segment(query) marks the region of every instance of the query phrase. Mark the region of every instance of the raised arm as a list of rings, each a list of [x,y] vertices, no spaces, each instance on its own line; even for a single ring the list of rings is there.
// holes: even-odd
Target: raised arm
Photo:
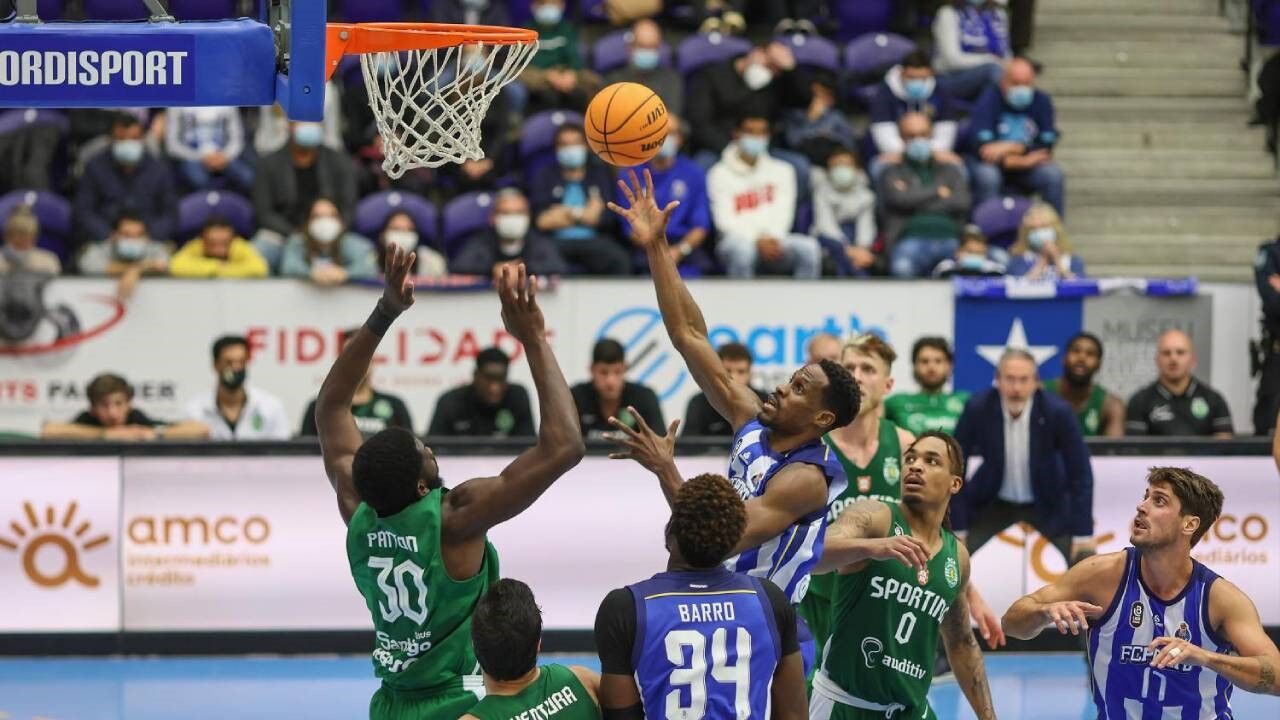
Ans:
[[[837,570],[871,559],[895,559],[910,567],[919,569],[927,565],[929,554],[928,548],[921,540],[909,535],[889,535],[892,519],[890,508],[881,501],[864,498],[847,507],[827,529],[822,557],[813,572],[819,573]]]
[[[350,410],[355,390],[367,372],[379,342],[399,314],[414,303],[411,271],[417,256],[398,247],[389,247],[386,256],[386,286],[383,294],[369,318],[342,351],[324,380],[315,403],[315,418],[325,470],[336,493],[339,511],[347,524],[361,502],[354,486],[351,461],[363,441]]]
[[[1006,612],[1001,621],[1007,635],[1020,639],[1032,639],[1048,626],[1054,626],[1063,634],[1078,634],[1089,629],[1088,620],[1100,617],[1105,610],[1103,606],[1110,601],[1108,593],[1115,591],[1124,576],[1125,554],[1121,552],[1089,557],[1069,569],[1062,578],[1016,601]]]
[[[749,498],[744,504],[747,510],[747,525],[733,552],[738,553],[757,547],[776,537],[801,518],[819,510],[824,510],[827,505],[827,482],[818,466],[806,463],[793,463],[780,470],[771,478],[764,494]]]
[[[961,568],[961,585],[956,599],[944,618],[941,627],[942,638],[947,657],[953,669],[957,681],[978,718],[985,720],[996,717],[981,651],[969,623],[968,587],[970,574],[970,559],[964,544],[957,544]]]
[[[585,453],[576,406],[562,372],[547,341],[543,315],[536,301],[536,278],[526,276],[524,265],[503,267],[499,285],[503,321],[508,332],[523,344],[539,399],[540,421],[536,444],[521,454],[496,476],[467,480],[446,495],[442,519],[445,541],[453,543],[483,538],[488,529],[513,517],[529,507],[557,479],[580,462]]]
[[[646,168],[643,186],[634,172],[630,172],[631,185],[620,179],[618,184],[628,204],[626,209],[611,201],[607,207],[627,222],[631,228],[632,241],[646,251],[655,286],[659,308],[669,337],[712,406],[737,430],[759,412],[760,400],[751,389],[732,380],[709,340],[706,322],[678,272],[676,264],[670,255],[666,238],[667,222],[680,201],[672,201],[664,208],[659,208],[655,201],[652,177]]]

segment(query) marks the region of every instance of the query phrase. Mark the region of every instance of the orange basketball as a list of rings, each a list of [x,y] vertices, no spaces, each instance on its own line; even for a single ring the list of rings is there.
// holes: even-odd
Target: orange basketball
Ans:
[[[654,91],[640,83],[620,82],[608,86],[595,95],[588,108],[585,119],[585,132],[590,148],[603,160],[612,166],[627,167],[643,164],[657,154],[667,134],[669,116],[664,103]]]

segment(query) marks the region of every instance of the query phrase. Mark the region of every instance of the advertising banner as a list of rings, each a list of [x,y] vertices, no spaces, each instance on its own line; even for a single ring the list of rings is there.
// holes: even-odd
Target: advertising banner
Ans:
[[[119,630],[121,608],[119,589],[119,548],[120,462],[117,457],[72,459],[6,458],[0,464],[0,632],[99,632]]]

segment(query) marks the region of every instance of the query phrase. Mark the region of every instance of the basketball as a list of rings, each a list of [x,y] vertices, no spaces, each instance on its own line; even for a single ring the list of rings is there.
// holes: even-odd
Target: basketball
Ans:
[[[667,134],[668,112],[661,98],[651,89],[638,83],[623,82],[609,85],[594,96],[587,110],[585,121],[586,136],[592,151],[608,164],[619,167],[630,167],[646,162],[658,153]]]

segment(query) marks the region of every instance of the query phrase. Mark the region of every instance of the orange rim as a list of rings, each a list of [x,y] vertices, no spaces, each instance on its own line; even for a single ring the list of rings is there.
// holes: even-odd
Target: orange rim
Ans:
[[[495,26],[428,23],[379,22],[375,23],[328,23],[326,35],[326,57],[327,77],[332,75],[343,56],[383,52],[394,52],[443,48],[465,44],[508,45],[529,44],[537,41],[538,35],[535,30]]]

